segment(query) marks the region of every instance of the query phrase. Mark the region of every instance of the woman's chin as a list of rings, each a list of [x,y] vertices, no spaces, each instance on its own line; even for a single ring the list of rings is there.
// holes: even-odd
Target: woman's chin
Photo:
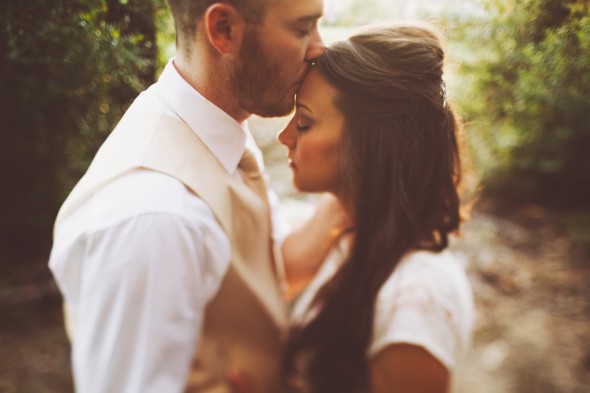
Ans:
[[[302,181],[299,181],[295,175],[294,175],[292,179],[292,183],[295,189],[299,192],[309,192],[305,185],[300,182]]]
[[[311,193],[321,193],[325,191],[324,189],[321,189],[313,185],[308,184],[304,182],[303,182],[295,177],[293,177],[293,179],[292,183],[295,188],[298,192]]]

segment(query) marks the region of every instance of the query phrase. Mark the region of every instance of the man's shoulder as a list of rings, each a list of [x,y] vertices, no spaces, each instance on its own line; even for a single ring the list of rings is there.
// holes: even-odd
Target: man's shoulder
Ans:
[[[127,220],[149,215],[166,215],[192,226],[211,225],[217,225],[210,209],[201,198],[196,195],[177,179],[171,176],[155,171],[143,169],[136,169],[117,178],[99,190],[81,206],[76,213],[89,217],[87,231],[95,231],[109,228],[118,225]]]

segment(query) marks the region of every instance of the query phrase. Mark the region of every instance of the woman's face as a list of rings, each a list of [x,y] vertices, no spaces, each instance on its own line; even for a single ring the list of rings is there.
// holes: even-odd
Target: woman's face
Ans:
[[[312,68],[303,83],[297,95],[296,102],[296,112],[287,127],[279,133],[278,140],[289,149],[288,155],[290,166],[293,171],[293,182],[297,189],[306,192],[330,192],[338,196],[342,196],[343,178],[340,151],[340,145],[344,121],[343,116],[334,106],[333,101],[337,93],[336,89],[323,77],[317,69]]]

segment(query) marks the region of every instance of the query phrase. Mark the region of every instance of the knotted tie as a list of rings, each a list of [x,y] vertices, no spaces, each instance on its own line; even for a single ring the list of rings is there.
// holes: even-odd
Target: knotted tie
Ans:
[[[244,183],[262,199],[267,207],[269,206],[267,189],[263,175],[260,170],[255,157],[252,151],[248,149],[246,149],[239,163],[238,167],[242,169]]]

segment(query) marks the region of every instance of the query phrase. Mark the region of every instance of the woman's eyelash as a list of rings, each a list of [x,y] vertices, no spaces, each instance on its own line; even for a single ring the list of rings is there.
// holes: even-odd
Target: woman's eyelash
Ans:
[[[298,131],[304,131],[308,130],[310,126],[308,125],[301,125],[297,124],[296,127]]]

